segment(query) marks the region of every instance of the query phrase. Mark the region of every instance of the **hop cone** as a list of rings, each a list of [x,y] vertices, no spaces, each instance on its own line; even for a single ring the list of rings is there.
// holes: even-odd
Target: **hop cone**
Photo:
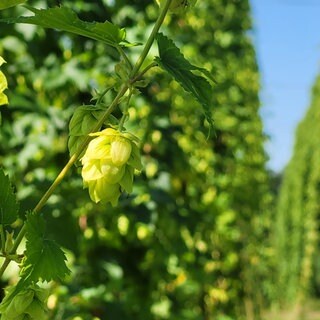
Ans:
[[[85,154],[81,160],[83,166],[82,173],[84,187],[88,187],[89,191],[90,197],[96,203],[100,202],[105,203],[110,202],[112,206],[116,206],[122,189],[129,193],[132,191],[134,169],[141,170],[142,168],[139,150],[137,145],[139,141],[135,136],[129,133],[124,133],[108,128],[100,132],[89,135],[96,137],[89,144]]]
[[[0,306],[1,320],[22,320],[26,319],[43,320],[47,319],[47,311],[45,303],[47,298],[47,293],[45,289],[43,289],[36,285],[31,285],[31,286],[20,291],[16,294],[14,294],[15,287],[11,287],[8,291],[5,297]]]

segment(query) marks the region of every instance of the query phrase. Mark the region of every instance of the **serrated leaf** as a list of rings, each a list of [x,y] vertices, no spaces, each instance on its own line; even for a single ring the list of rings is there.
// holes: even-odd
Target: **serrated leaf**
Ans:
[[[8,176],[6,176],[1,168],[0,169],[0,223],[3,224],[10,224],[14,222],[18,217],[18,212],[19,206],[16,199],[14,192],[9,180]]]
[[[32,281],[38,281],[38,279],[42,279],[44,281],[48,281],[62,279],[70,272],[65,263],[66,258],[64,253],[59,246],[55,241],[46,239],[42,239],[41,243],[36,245],[30,244],[29,247],[29,253],[25,262],[23,265],[23,271],[22,276],[27,278]]]
[[[196,70],[201,72],[207,76],[211,74],[208,71],[202,68],[192,65],[189,61],[185,59],[183,55],[173,41],[161,33],[157,34],[157,40],[159,51],[159,56],[155,59],[159,66],[170,74],[187,92],[191,93],[198,102],[202,105],[205,117],[212,129],[213,123],[211,112],[212,88],[209,82],[203,77],[192,72],[192,71]]]
[[[26,2],[26,0],[1,0],[0,6],[0,10],[6,9],[17,5]]]
[[[21,284],[25,285],[33,281],[37,282],[40,278],[44,281],[58,280],[64,278],[70,271],[65,264],[66,258],[64,253],[56,242],[52,240],[46,239],[44,235],[45,223],[44,219],[38,214],[28,213],[27,216],[26,226],[27,230],[26,235],[26,245],[25,258],[22,264],[20,286]]]
[[[72,33],[83,36],[103,42],[111,46],[117,47],[120,43],[124,41],[126,34],[124,29],[122,29],[108,21],[102,23],[98,22],[88,22],[80,20],[75,12],[68,8],[64,7],[60,7],[45,9],[38,9],[28,6],[24,6],[29,10],[33,12],[34,16],[23,17],[5,19],[1,19],[0,21],[11,23],[21,23],[32,24],[44,27],[45,28],[51,28]]]

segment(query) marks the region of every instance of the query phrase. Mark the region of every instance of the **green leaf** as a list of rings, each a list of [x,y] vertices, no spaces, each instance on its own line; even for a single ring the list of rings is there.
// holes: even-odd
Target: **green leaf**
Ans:
[[[98,111],[102,109],[94,109],[94,106],[81,106],[76,109],[70,121],[69,126],[69,135],[72,136],[81,136],[86,135],[90,132],[97,122],[97,118],[93,115],[93,111]]]
[[[14,192],[9,180],[8,176],[6,176],[1,168],[0,169],[0,223],[3,224],[10,224],[14,222],[18,217],[18,212],[19,206],[16,199]]]
[[[14,6],[25,2],[27,0],[1,0],[0,6],[0,10],[6,9]]]
[[[116,47],[125,40],[125,30],[107,21],[102,23],[96,22],[86,22],[79,19],[75,12],[68,8],[64,7],[60,7],[45,9],[38,9],[28,6],[24,6],[35,14],[34,16],[26,17],[22,16],[17,18],[1,19],[0,21],[11,23],[21,23],[32,24],[44,27],[45,28],[51,28],[69,32],[103,42],[111,46]]]
[[[161,33],[158,33],[157,38],[159,53],[159,57],[155,59],[159,66],[170,74],[187,92],[191,93],[198,102],[202,105],[206,119],[212,129],[213,123],[211,111],[212,88],[209,82],[204,77],[194,74],[192,71],[196,70],[201,72],[211,79],[213,78],[208,71],[202,68],[192,65],[189,61],[185,59],[183,55],[173,41]]]
[[[20,285],[24,286],[32,281],[37,282],[40,278],[44,281],[58,280],[64,278],[70,271],[65,264],[66,258],[64,253],[55,241],[44,238],[45,223],[44,219],[38,214],[29,212],[27,215],[26,229],[27,227],[26,238],[26,247],[25,258],[22,264]]]

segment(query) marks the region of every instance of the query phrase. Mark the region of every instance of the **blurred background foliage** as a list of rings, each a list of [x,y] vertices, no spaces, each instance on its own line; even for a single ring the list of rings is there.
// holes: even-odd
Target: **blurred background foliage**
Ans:
[[[274,240],[276,251],[276,277],[278,300],[284,304],[292,303],[297,301],[300,308],[300,313],[304,312],[303,307],[310,296],[319,297],[320,290],[319,267],[319,219],[320,207],[319,203],[320,181],[320,149],[319,145],[320,129],[319,123],[320,117],[319,105],[320,101],[320,80],[318,76],[312,89],[311,104],[304,118],[297,128],[295,146],[293,155],[284,173],[283,180],[279,193],[276,210],[276,219],[274,233]]]
[[[315,119],[320,117],[315,104],[298,130],[297,152],[286,171],[276,214],[273,207],[281,178],[266,171],[265,137],[259,112],[259,73],[250,34],[251,26],[249,0],[201,0],[194,9],[183,15],[168,17],[162,30],[176,42],[190,62],[208,69],[216,80],[212,93],[212,113],[215,123],[215,134],[208,138],[208,128],[199,105],[168,76],[156,69],[149,72],[150,84],[133,100],[129,109],[130,120],[125,127],[141,138],[144,171],[136,178],[133,195],[123,195],[118,208],[92,204],[76,167],[43,209],[48,225],[48,236],[57,240],[66,250],[72,274],[65,282],[52,284],[48,303],[51,319],[59,320],[74,319],[159,319],[222,320],[261,319],[263,311],[275,302],[287,303],[308,292],[314,270],[319,270],[319,261],[313,258],[317,248],[317,224],[319,181],[319,154],[313,153],[319,134]],[[28,25],[2,25],[0,29],[0,53],[8,63],[3,68],[8,79],[10,107],[1,109],[3,120],[0,132],[0,162],[15,184],[21,204],[21,215],[34,206],[68,160],[68,123],[76,107],[89,103],[95,90],[101,91],[110,83],[115,64],[120,59],[114,49],[92,40]],[[86,21],[103,21],[107,19],[127,29],[127,40],[144,42],[158,14],[158,7],[150,0],[133,1],[123,0],[98,0],[87,2],[79,0],[62,0],[62,5],[72,8]],[[28,1],[32,6],[43,7],[59,5],[60,1]],[[25,13],[25,9],[19,7],[1,12],[5,18]],[[134,47],[127,52],[134,61],[142,47]],[[2,286],[15,280],[9,271]],[[158,54],[155,47],[151,53]],[[316,96],[319,85],[314,90]]]

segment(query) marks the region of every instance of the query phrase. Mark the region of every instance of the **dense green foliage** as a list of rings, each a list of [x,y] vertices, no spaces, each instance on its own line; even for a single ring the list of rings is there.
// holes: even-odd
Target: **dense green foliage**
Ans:
[[[130,121],[125,125],[142,140],[144,170],[136,180],[133,195],[122,195],[117,208],[92,203],[82,185],[81,178],[76,168],[42,210],[50,236],[66,248],[71,276],[63,283],[53,285],[49,305],[52,319],[73,319],[76,315],[86,319],[219,319],[258,319],[266,292],[263,280],[266,274],[268,250],[265,240],[269,221],[268,210],[270,198],[263,146],[264,139],[259,111],[259,77],[254,50],[248,33],[251,25],[248,0],[202,0],[191,12],[167,19],[164,32],[176,40],[183,53],[194,65],[203,66],[212,74],[216,82],[211,95],[215,132],[209,136],[207,95],[205,116],[198,103],[173,80],[158,68],[150,71],[151,81],[132,102],[129,109]],[[4,110],[0,138],[0,162],[9,173],[16,186],[23,213],[34,206],[68,159],[68,123],[76,107],[90,104],[91,95],[115,81],[110,76],[119,57],[118,51],[113,47],[71,34],[27,25],[2,25],[0,31],[0,54],[8,61],[4,69],[8,79],[10,107]],[[151,26],[158,14],[158,7],[151,1],[100,1],[84,2],[79,0],[62,2],[77,11],[82,20],[103,22],[107,19],[126,29],[129,42],[144,41]],[[17,16],[17,11],[24,12],[22,8],[3,11],[3,17]],[[56,1],[28,1],[32,4],[57,5]],[[142,49],[138,46],[132,51],[135,56]]]
[[[285,171],[279,197],[275,227],[275,244],[277,251],[277,264],[278,268],[277,273],[278,277],[276,290],[281,293],[279,300],[285,303],[299,301],[312,293],[318,295],[319,293],[319,260],[318,256],[319,208],[320,164],[320,148],[319,144],[320,130],[319,122],[320,118],[319,106],[320,102],[320,78],[318,78],[315,83],[312,93],[311,104],[304,118],[299,125],[296,134],[296,140],[293,155]]]

